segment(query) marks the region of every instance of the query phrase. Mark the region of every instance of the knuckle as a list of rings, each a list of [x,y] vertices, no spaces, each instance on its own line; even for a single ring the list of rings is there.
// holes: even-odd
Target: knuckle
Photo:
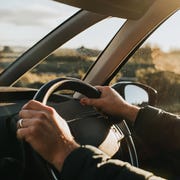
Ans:
[[[53,115],[55,112],[54,108],[50,107],[48,107],[47,110],[50,115]]]
[[[104,89],[109,91],[111,88],[112,87],[106,86],[104,86]]]
[[[37,131],[38,128],[35,126],[31,126],[29,129],[29,137],[34,135]]]
[[[22,117],[23,115],[23,111],[22,109],[19,113],[19,117]]]
[[[35,100],[30,100],[29,103],[31,104],[35,102]]]
[[[44,119],[46,117],[44,112],[38,112],[36,116],[37,116],[38,119]]]
[[[32,136],[28,136],[24,138],[26,142],[31,143],[33,140]]]
[[[26,104],[30,106],[34,104],[34,100],[31,100]]]
[[[38,119],[34,122],[34,126],[37,127],[41,127],[42,126],[44,121],[39,119]]]

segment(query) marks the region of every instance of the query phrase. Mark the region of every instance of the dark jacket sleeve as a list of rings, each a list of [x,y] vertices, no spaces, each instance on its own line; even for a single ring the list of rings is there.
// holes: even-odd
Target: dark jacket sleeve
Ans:
[[[134,126],[135,131],[138,136],[148,145],[152,147],[156,148],[156,150],[161,151],[161,150],[169,152],[176,152],[180,150],[180,116],[166,112],[160,109],[149,106],[148,106],[141,109],[136,119]]]
[[[155,176],[151,173],[134,167],[127,163],[119,160],[115,160],[109,159],[109,157],[96,148],[91,146],[84,146],[75,150],[69,155],[65,161],[61,174],[61,178],[64,180],[111,180],[109,179],[116,180],[158,180],[162,179],[162,178]]]

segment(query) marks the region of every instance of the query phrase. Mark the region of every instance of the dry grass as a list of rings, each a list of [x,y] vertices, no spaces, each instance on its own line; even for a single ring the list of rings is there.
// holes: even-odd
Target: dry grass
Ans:
[[[163,53],[163,52],[158,49],[155,49],[153,52],[153,61],[155,65],[158,70],[174,72],[178,74],[180,74],[180,51],[178,52]]]
[[[29,84],[38,82],[43,83],[45,83],[49,81],[58,77],[60,77],[56,74],[52,74],[48,73],[49,74],[45,73],[37,74],[29,72],[27,73],[21,78],[21,82],[24,84],[28,84],[27,83]]]

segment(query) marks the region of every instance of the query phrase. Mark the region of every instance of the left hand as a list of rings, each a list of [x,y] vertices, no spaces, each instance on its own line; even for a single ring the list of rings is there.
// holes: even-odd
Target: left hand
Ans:
[[[35,151],[36,151],[46,160],[51,163],[60,171],[67,156],[75,149],[79,147],[79,146],[75,141],[65,120],[61,117],[59,115],[53,108],[42,104],[42,103],[32,100],[31,100],[23,107],[19,114],[20,118],[24,119],[23,120],[22,123],[22,127],[17,130],[17,136],[19,139],[23,139],[31,145]]]

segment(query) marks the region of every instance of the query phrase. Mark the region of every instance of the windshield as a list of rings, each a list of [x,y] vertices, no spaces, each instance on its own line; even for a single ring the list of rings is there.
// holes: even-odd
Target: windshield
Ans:
[[[2,72],[14,61],[29,48],[41,39],[47,34],[77,12],[79,9],[53,1],[47,0],[28,1],[12,0],[12,4],[8,4],[5,0],[1,0],[3,5],[0,8],[3,17],[0,23],[1,27],[0,32],[4,35],[0,37],[0,72]],[[20,86],[38,88],[44,83],[57,77],[72,76],[70,77],[82,78],[101,52],[108,44],[125,21],[125,19],[115,18],[107,18],[84,31],[73,38],[46,58],[43,62],[31,71],[26,73],[14,86]]]

